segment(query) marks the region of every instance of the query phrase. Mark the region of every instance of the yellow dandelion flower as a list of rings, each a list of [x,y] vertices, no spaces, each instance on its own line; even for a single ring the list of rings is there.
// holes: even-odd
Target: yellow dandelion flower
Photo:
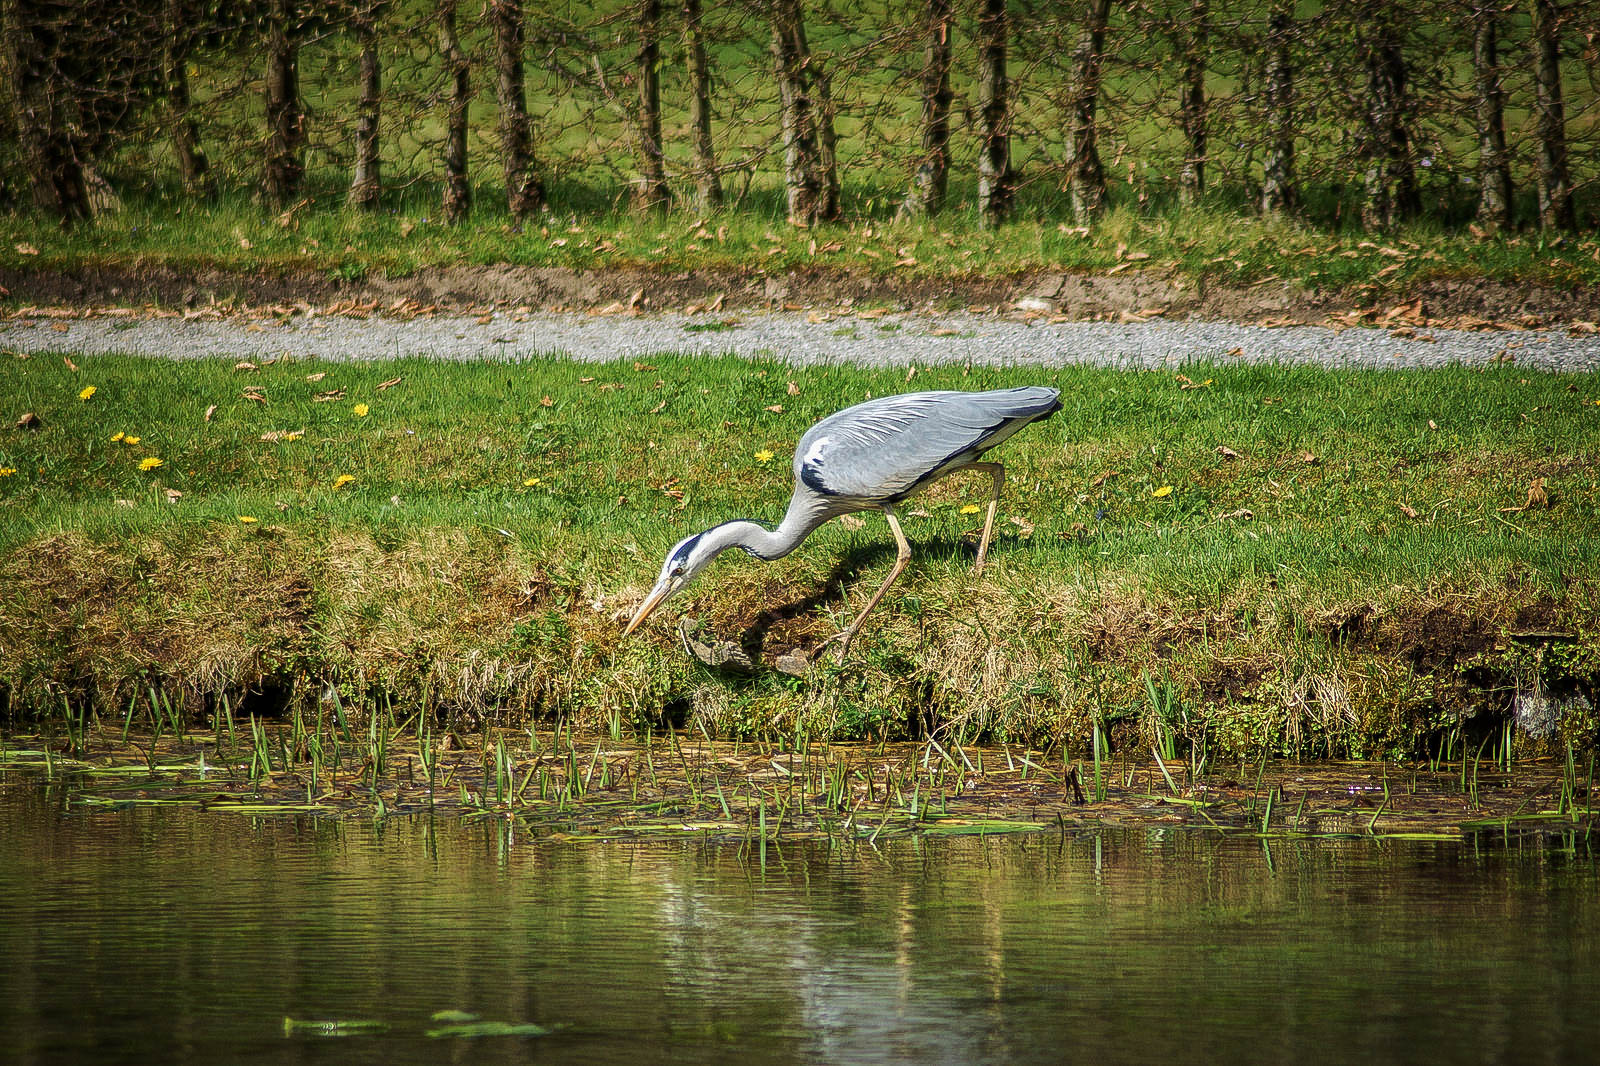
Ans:
[[[358,417],[366,417],[369,412],[369,408],[367,404],[363,403],[356,403],[353,408],[354,414]]]
[[[140,461],[139,467],[141,471],[149,471],[164,465],[163,460],[156,457],[147,457]]]
[[[761,463],[768,463],[773,459],[774,454],[771,450],[762,449],[754,452],[754,458]]]
[[[121,441],[128,445],[136,445],[141,442],[141,438],[137,436],[124,436]]]
[[[0,467],[0,477],[8,477],[14,475],[16,472],[16,468],[10,467]]]
[[[110,438],[111,442],[123,441],[125,435],[122,431],[119,431]]]
[[[968,503],[960,508],[960,513],[964,515],[977,514],[980,509],[978,505]]]
[[[333,489],[337,491],[347,485],[357,480],[353,475],[341,474],[336,479],[333,485]]]
[[[1173,486],[1169,485],[1165,485],[1152,490],[1151,496],[1158,498],[1169,496],[1173,491]]]
[[[541,479],[537,477],[529,477],[522,483],[526,487],[534,487],[541,483]]]
[[[85,387],[80,391],[79,396],[80,400],[87,401],[95,394],[97,390],[96,386],[90,385]]]
[[[237,517],[239,522],[243,524],[255,524],[259,521],[256,517],[247,515],[238,515]]]

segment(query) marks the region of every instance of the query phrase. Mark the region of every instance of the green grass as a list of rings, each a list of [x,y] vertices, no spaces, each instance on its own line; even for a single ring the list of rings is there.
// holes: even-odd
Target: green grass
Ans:
[[[81,356],[74,372],[53,356],[0,361],[0,392],[10,403],[0,433],[0,478],[0,687],[12,711],[59,713],[62,696],[109,712],[155,687],[192,712],[230,693],[236,713],[279,711],[335,688],[355,703],[382,696],[473,719],[559,715],[595,726],[698,716],[716,730],[899,736],[929,728],[1000,739],[1088,738],[1096,725],[1185,748],[1369,754],[1418,749],[1445,730],[1488,728],[1518,689],[1596,685],[1600,622],[1600,381],[1510,368],[1390,373],[1212,365],[1162,372],[926,369],[916,386],[975,388],[1044,381],[1062,388],[1065,410],[1000,449],[1009,476],[997,543],[982,579],[967,576],[980,484],[948,479],[902,512],[917,556],[844,663],[800,680],[764,669],[753,678],[722,678],[686,657],[668,623],[683,612],[763,659],[814,646],[850,619],[892,560],[892,542],[879,518],[853,530],[836,521],[777,564],[727,556],[630,642],[619,628],[681,535],[732,516],[778,519],[788,495],[791,445],[812,421],[857,399],[905,389],[903,373],[666,356],[642,364],[275,363],[250,372],[223,362]],[[1517,510],[1539,478],[1549,503]],[[23,410],[36,412],[41,429],[11,428]]]
[[[623,211],[562,209],[523,231],[512,226],[493,188],[484,187],[470,222],[454,227],[441,223],[436,200],[421,187],[393,197],[383,212],[368,215],[343,209],[341,194],[330,188],[284,224],[240,194],[203,208],[157,195],[130,198],[124,211],[68,230],[28,215],[0,215],[0,270],[76,272],[91,269],[263,272],[272,275],[320,274],[335,281],[411,274],[435,267],[506,264],[588,270],[634,268],[671,273],[692,270],[818,270],[916,278],[979,277],[1004,278],[1031,271],[1156,270],[1196,284],[1236,285],[1276,279],[1310,290],[1368,298],[1436,280],[1481,279],[1571,287],[1600,284],[1600,244],[1593,237],[1557,239],[1530,233],[1485,239],[1423,222],[1378,239],[1327,225],[1267,221],[1221,203],[1195,208],[1121,206],[1087,232],[1058,222],[1044,204],[998,231],[982,230],[974,213],[960,208],[932,221],[900,222],[882,216],[892,211],[892,197],[842,223],[801,231],[786,226],[776,196],[755,197],[742,208],[704,216],[680,209],[663,218],[641,218]]]

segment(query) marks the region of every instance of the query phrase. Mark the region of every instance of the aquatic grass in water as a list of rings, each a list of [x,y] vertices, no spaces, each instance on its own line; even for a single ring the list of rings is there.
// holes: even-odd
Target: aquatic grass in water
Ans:
[[[1277,836],[1501,831],[1502,835],[1591,829],[1593,759],[1522,760],[1491,774],[1470,754],[1467,792],[1459,765],[1353,764],[1321,768],[1262,760],[1237,775],[1218,773],[1185,788],[1156,753],[1092,747],[1100,762],[1091,794],[1081,784],[1091,771],[1081,761],[1030,750],[947,748],[938,741],[863,746],[743,739],[728,742],[669,731],[614,741],[559,728],[536,744],[511,743],[531,734],[487,729],[479,744],[442,743],[430,729],[370,729],[353,735],[337,762],[325,759],[318,737],[337,745],[337,730],[314,723],[275,725],[252,716],[248,738],[233,742],[226,731],[133,735],[127,743],[91,724],[81,756],[56,754],[41,736],[8,737],[0,751],[0,773],[39,772],[67,787],[68,802],[92,807],[187,806],[221,813],[393,817],[429,812],[508,821],[533,834],[579,839],[660,838],[705,833],[752,847],[788,839],[881,839],[920,834],[959,835],[1100,824],[1187,824],[1213,831]],[[1391,789],[1392,770],[1407,783]]]

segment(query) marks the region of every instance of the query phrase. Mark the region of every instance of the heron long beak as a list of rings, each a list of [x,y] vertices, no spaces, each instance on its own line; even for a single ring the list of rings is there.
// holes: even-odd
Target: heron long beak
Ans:
[[[625,629],[623,635],[628,636],[645,621],[649,614],[675,591],[678,586],[679,582],[664,582],[658,584],[645,599],[638,609]]]

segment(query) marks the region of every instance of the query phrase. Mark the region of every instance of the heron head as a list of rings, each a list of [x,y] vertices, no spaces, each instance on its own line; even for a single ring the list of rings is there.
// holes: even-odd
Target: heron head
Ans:
[[[656,584],[637,610],[624,632],[625,636],[632,633],[654,609],[682,588],[715,557],[718,551],[706,543],[702,533],[695,533],[683,539],[669,551]]]

